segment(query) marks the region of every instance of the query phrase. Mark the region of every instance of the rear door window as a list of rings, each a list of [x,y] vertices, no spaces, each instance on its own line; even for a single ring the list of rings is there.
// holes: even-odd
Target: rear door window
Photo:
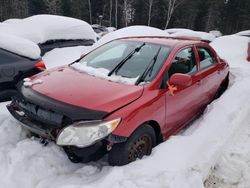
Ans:
[[[191,47],[184,49],[177,53],[177,54],[174,60],[173,61],[168,73],[169,73],[169,77],[174,74],[177,73],[188,74],[192,75],[193,73],[197,72],[197,66],[194,51],[192,47]]]
[[[202,47],[197,47],[199,57],[200,61],[200,69],[203,69],[211,66],[216,63],[215,58],[214,58],[212,53],[208,48]]]

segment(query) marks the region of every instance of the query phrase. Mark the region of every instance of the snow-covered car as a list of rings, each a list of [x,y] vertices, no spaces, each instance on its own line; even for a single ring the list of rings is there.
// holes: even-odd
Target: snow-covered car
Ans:
[[[28,40],[18,37],[4,34],[0,34],[0,57],[1,61],[0,66],[0,101],[8,99],[16,93],[16,86],[19,81],[26,77],[28,77],[40,72],[46,68],[40,56],[40,50],[38,46],[32,42]]]
[[[22,19],[13,19],[7,20],[0,24],[0,33],[6,33],[21,37],[29,40],[37,44],[41,49],[41,53],[42,55],[47,52],[55,48],[67,47],[76,46],[89,46],[93,44],[97,39],[96,34],[92,28],[89,24],[81,20],[73,18],[61,16],[51,15],[37,15]]]
[[[98,159],[108,152],[108,160],[111,165],[124,165],[137,159],[150,154],[154,146],[176,133],[196,118],[213,99],[221,95],[228,85],[229,77],[229,65],[219,57],[210,45],[205,42],[164,37],[131,37],[111,41],[92,51],[75,62],[65,66],[45,71],[25,80],[17,95],[7,107],[9,111],[16,119],[20,121],[22,126],[44,140],[54,140],[58,146],[62,146],[72,161],[85,162]]]

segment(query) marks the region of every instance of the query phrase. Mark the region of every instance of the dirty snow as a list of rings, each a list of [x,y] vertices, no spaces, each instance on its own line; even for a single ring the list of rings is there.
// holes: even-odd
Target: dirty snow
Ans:
[[[0,33],[0,48],[14,53],[19,55],[27,57],[32,59],[36,59],[40,58],[40,48],[34,43],[26,39],[11,35]]]
[[[0,33],[6,33],[25,38],[32,41],[37,44],[46,42],[50,40],[65,39],[91,39],[96,41],[96,35],[92,28],[88,23],[78,19],[68,17],[52,15],[48,15],[44,14],[45,15],[37,15],[33,16],[23,19],[11,19],[4,22],[0,24]]]
[[[206,179],[206,186],[210,188],[215,185],[221,185],[225,188],[234,188],[238,187],[245,188],[249,187],[250,174],[249,153],[249,139],[250,90],[247,86],[249,85],[250,73],[250,64],[245,61],[246,45],[247,39],[239,39],[238,43],[233,43],[234,48],[220,50],[223,46],[228,47],[227,40],[236,41],[235,37],[229,36],[226,40],[218,38],[212,44],[220,54],[232,65],[230,79],[231,77],[230,87],[223,96],[209,105],[203,115],[181,134],[172,137],[167,141],[154,148],[152,155],[125,166],[121,167],[112,167],[108,166],[105,158],[100,161],[86,164],[74,164],[68,161],[67,157],[61,149],[51,142],[46,148],[39,144],[38,140],[25,138],[25,131],[21,129],[19,124],[10,116],[5,108],[6,103],[0,103],[0,181],[1,187],[15,188],[17,187],[34,188],[61,187],[65,188],[96,187],[131,187],[178,188],[200,188],[204,187],[203,183]],[[51,53],[51,59],[56,59],[56,56],[61,56],[59,52],[53,57]],[[236,57],[233,50],[236,50]]]

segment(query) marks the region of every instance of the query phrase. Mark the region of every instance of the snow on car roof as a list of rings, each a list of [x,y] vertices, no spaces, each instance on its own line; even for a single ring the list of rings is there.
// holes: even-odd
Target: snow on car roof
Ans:
[[[201,39],[202,40],[206,41],[210,41],[210,42],[214,40],[215,38],[215,36],[209,33],[198,31],[191,31],[193,30],[187,31],[181,30],[181,31],[174,33],[169,36],[174,37],[196,37]]]
[[[117,39],[129,37],[136,37],[141,36],[139,37],[145,36],[164,37],[170,36],[166,33],[166,32],[160,29],[152,27],[146,26],[128,26],[130,27],[123,28],[109,33],[104,36],[97,42],[93,45],[93,48],[95,48],[104,44],[110,41]]]
[[[22,56],[24,56],[32,59],[36,59],[40,58],[40,54],[41,52],[39,46],[34,43],[26,39],[12,35],[4,34],[0,33],[0,48]]]
[[[250,38],[250,30],[245,30],[247,31],[243,31],[236,33],[236,35],[245,36],[249,36]]]
[[[7,20],[0,24],[0,33],[6,33],[11,34],[28,39],[32,41],[37,44],[45,42],[51,40],[58,40],[63,39],[67,40],[74,39],[83,39],[92,40],[96,41],[96,35],[91,26],[87,22],[77,19],[68,17],[53,15],[48,15],[37,15],[33,16],[23,19],[18,20],[16,19]]]
[[[192,31],[192,30],[184,28],[169,28],[171,29],[167,29],[164,31],[168,33],[171,34],[182,31]]]

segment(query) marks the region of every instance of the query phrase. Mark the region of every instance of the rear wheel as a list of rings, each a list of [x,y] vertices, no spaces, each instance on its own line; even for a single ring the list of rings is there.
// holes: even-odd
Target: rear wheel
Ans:
[[[156,144],[156,138],[154,130],[150,125],[146,124],[144,124],[144,125],[137,129],[126,142],[122,143],[115,144],[109,154],[109,164],[114,166],[118,166],[125,165],[131,162],[136,160],[137,158],[140,159],[144,156],[146,155],[150,155],[152,151],[152,149]]]

